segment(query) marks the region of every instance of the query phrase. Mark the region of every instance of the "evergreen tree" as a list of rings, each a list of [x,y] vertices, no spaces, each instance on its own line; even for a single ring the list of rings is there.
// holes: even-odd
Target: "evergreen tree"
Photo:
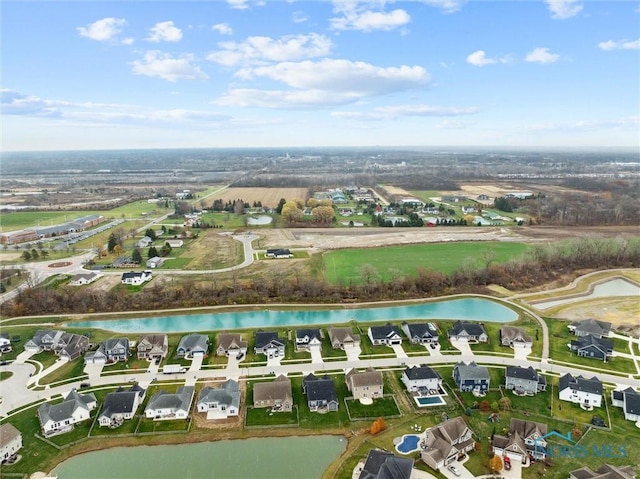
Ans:
[[[158,257],[159,255],[158,251],[155,246],[151,246],[148,251],[148,258],[150,259],[154,257]]]
[[[132,254],[132,260],[134,263],[141,264],[142,262],[142,256],[139,249],[137,248],[135,248]]]
[[[108,252],[111,253],[113,252],[115,248],[118,243],[118,241],[114,232],[112,232],[109,236],[107,246]]]

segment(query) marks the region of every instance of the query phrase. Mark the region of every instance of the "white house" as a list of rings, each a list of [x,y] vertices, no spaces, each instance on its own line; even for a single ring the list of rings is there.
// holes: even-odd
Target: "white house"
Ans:
[[[74,388],[67,396],[62,403],[51,405],[45,402],[39,407],[37,412],[43,433],[48,436],[64,433],[72,430],[75,424],[90,419],[90,412],[97,407],[96,397],[92,394],[78,394]]]
[[[134,271],[127,272],[122,274],[121,281],[122,284],[135,285],[140,285],[147,281],[152,280],[152,272],[147,270],[147,271],[136,272]]]
[[[322,335],[320,329],[314,328],[308,329],[299,329],[295,331],[296,337],[296,349],[301,350],[309,350],[312,348],[320,348],[322,341]]]
[[[69,281],[69,285],[76,286],[84,285],[89,284],[95,281],[103,275],[95,272],[91,272],[89,273],[83,273],[74,275]]]
[[[576,403],[584,406],[595,407],[601,407],[603,390],[602,382],[595,376],[590,379],[581,376],[573,377],[569,372],[560,378],[558,388],[560,400]]]
[[[373,345],[398,345],[402,343],[402,337],[399,330],[396,326],[389,324],[382,326],[373,326],[368,328],[368,335]]]
[[[612,391],[611,396],[613,406],[622,408],[626,420],[634,421],[635,422],[640,421],[640,394],[634,389],[630,387],[622,391],[618,390]]]
[[[417,391],[429,391],[441,389],[442,379],[438,372],[437,372],[430,367],[425,365],[416,366],[408,367],[404,370],[401,378],[408,391],[414,392]]]
[[[145,411],[145,417],[157,420],[164,420],[185,419],[188,417],[194,394],[194,386],[184,386],[178,388],[176,393],[169,393],[163,390],[156,392],[150,399]]]
[[[207,412],[207,419],[224,419],[234,416],[238,416],[240,407],[240,395],[238,382],[232,379],[228,379],[218,388],[204,387],[200,393],[197,402],[197,412]]]
[[[5,461],[18,452],[23,446],[22,440],[22,436],[19,430],[9,423],[0,424],[0,463]]]

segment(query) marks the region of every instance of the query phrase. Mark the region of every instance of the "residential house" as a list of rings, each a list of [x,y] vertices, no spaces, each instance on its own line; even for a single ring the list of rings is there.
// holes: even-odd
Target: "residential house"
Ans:
[[[500,330],[500,338],[502,346],[508,346],[514,349],[519,348],[528,348],[532,347],[533,343],[532,337],[526,334],[523,328],[505,325]]]
[[[194,394],[194,386],[183,386],[178,388],[175,393],[170,393],[164,390],[160,390],[153,395],[150,399],[145,410],[145,417],[157,420],[166,420],[185,419],[188,417]]]
[[[130,389],[126,390],[120,386],[116,392],[111,392],[106,395],[102,410],[98,417],[98,423],[101,427],[106,426],[114,428],[122,424],[125,420],[129,420],[133,418],[145,395],[145,390],[136,383]]]
[[[608,464],[603,464],[595,471],[588,467],[584,467],[570,472],[569,479],[636,479],[636,474],[632,466],[629,465],[625,466],[615,466]]]
[[[612,324],[609,322],[601,321],[593,319],[587,319],[577,322],[571,323],[568,327],[571,332],[578,337],[582,337],[587,335],[591,335],[599,339],[608,337],[610,335]]]
[[[296,339],[296,350],[309,350],[312,348],[320,348],[322,341],[322,334],[320,329],[314,328],[307,329],[299,329],[295,331]]]
[[[257,331],[256,333],[254,350],[255,354],[265,354],[268,358],[279,357],[284,357],[285,351],[285,344],[283,340],[278,337],[278,333],[274,331]]]
[[[534,395],[538,392],[545,391],[547,385],[545,376],[538,373],[531,365],[527,368],[516,366],[506,366],[505,384],[506,390],[513,390],[515,393],[523,395]]]
[[[601,339],[588,333],[587,335],[583,336],[571,341],[569,346],[572,351],[576,352],[579,357],[584,357],[598,359],[605,362],[612,355],[613,349],[613,340],[603,338]]]
[[[439,373],[430,367],[425,365],[407,367],[403,372],[401,379],[409,392],[425,392],[442,390],[442,378]]]
[[[183,246],[184,245],[184,241],[180,239],[168,239],[166,240],[165,241],[165,245],[167,245],[171,247],[172,248],[178,248]]]
[[[383,392],[384,385],[382,373],[372,368],[369,368],[363,372],[359,372],[354,368],[349,371],[345,376],[347,387],[354,399],[375,399],[383,396],[384,390]]]
[[[111,267],[116,268],[128,268],[135,267],[139,266],[139,263],[132,261],[134,260],[130,257],[118,257],[111,263]]]
[[[183,336],[180,341],[177,348],[176,353],[178,357],[190,358],[198,356],[205,356],[208,354],[209,340],[208,336],[200,334],[188,334],[190,335]]]
[[[311,411],[338,411],[338,399],[335,384],[332,378],[327,375],[321,377],[317,377],[313,374],[309,374],[303,378],[303,393],[307,396],[308,406]]]
[[[465,322],[458,320],[447,333],[449,340],[457,340],[473,342],[488,342],[488,336],[484,328],[481,324]]]
[[[74,424],[90,419],[90,412],[98,406],[94,393],[80,394],[74,389],[64,398],[63,402],[52,405],[44,403],[39,406],[37,413],[44,436],[50,436],[63,433],[70,431],[74,428]]]
[[[438,333],[434,323],[409,323],[405,321],[401,324],[401,328],[412,344],[423,344],[438,343]]]
[[[414,460],[409,458],[396,456],[392,453],[378,449],[371,449],[368,454],[366,460],[357,479],[410,479],[413,470]]]
[[[197,402],[197,412],[207,412],[207,419],[224,419],[234,416],[238,416],[240,407],[240,392],[238,382],[230,378],[222,384],[219,388],[205,387],[200,391]]]
[[[274,412],[291,412],[293,407],[293,397],[290,379],[283,375],[279,375],[274,381],[268,382],[259,382],[254,384],[253,391],[254,408],[269,408]]]
[[[426,429],[420,445],[422,446],[421,459],[429,466],[436,470],[445,466],[457,460],[458,456],[474,449],[475,445],[475,441],[472,437],[473,433],[461,416],[447,420],[431,428]]]
[[[148,247],[152,244],[153,240],[148,236],[144,236],[139,240],[137,241],[135,246],[139,249],[143,249]]]
[[[73,286],[77,286],[89,284],[95,281],[103,275],[95,272],[90,272],[88,273],[82,273],[74,275],[69,281],[69,285]]]
[[[44,351],[53,351],[57,342],[64,332],[55,330],[37,330],[34,334],[34,336],[26,342],[24,347],[26,351],[30,351],[38,353]]]
[[[616,407],[621,407],[623,411],[626,420],[634,421],[635,422],[640,421],[640,393],[630,387],[622,391],[618,390],[612,391],[611,395],[612,401],[612,405]]]
[[[281,248],[277,248],[279,249],[267,249],[265,256],[266,258],[270,258],[283,259],[290,258],[294,256],[289,249]]]
[[[544,459],[545,455],[546,445],[545,435],[547,434],[547,424],[541,423],[521,419],[511,418],[509,432],[507,436],[498,435],[498,434],[493,435],[492,444],[493,452],[502,457],[509,457],[509,459],[519,461],[524,464],[533,459],[537,460]]]
[[[488,368],[481,366],[479,366],[474,362],[467,364],[463,362],[458,362],[454,368],[453,373],[453,378],[460,391],[482,393],[488,391],[490,384],[490,378]]]
[[[237,355],[240,353],[246,353],[247,349],[247,342],[242,340],[242,336],[240,334],[232,333],[220,333],[217,337],[217,345],[216,352],[217,356],[224,356]]]
[[[360,346],[360,335],[353,333],[352,327],[329,327],[328,332],[329,338],[333,349],[347,349]]]
[[[6,333],[0,333],[0,354],[10,352],[12,351],[12,348],[11,341],[8,334]]]
[[[101,343],[96,351],[90,351],[85,354],[85,364],[97,364],[112,363],[122,361],[128,361],[130,354],[129,350],[130,346],[128,338],[120,337],[122,338],[111,338]]]
[[[158,358],[162,359],[166,358],[168,351],[168,336],[165,334],[148,334],[140,337],[136,346],[138,359],[144,359],[153,360]]]
[[[589,379],[582,376],[575,377],[568,373],[559,379],[559,384],[558,388],[560,400],[571,402],[590,407],[600,407],[602,403],[603,386],[600,380],[595,376]]]
[[[16,454],[23,446],[22,436],[19,430],[9,423],[0,424],[0,463],[3,463]]]
[[[149,268],[155,269],[156,268],[161,267],[165,260],[165,258],[162,258],[158,256],[153,256],[155,257],[149,258],[146,262],[146,267]]]
[[[83,335],[68,333],[63,333],[58,339],[55,346],[54,351],[60,358],[70,361],[78,358],[88,350],[89,346],[89,338]]]
[[[121,281],[122,284],[133,285],[141,285],[147,281],[150,281],[152,278],[152,272],[147,270],[148,271],[143,271],[139,272],[133,271],[127,272],[122,274]]]
[[[402,339],[399,328],[389,323],[383,326],[373,326],[368,328],[368,335],[373,345],[398,345],[402,343]]]

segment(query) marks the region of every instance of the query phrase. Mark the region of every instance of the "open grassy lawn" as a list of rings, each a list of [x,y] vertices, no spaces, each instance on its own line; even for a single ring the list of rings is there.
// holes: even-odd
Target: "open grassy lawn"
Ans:
[[[326,429],[340,427],[346,427],[349,423],[349,418],[342,399],[349,395],[343,375],[330,376],[334,381],[339,402],[338,411],[322,413],[309,411],[307,398],[303,393],[302,385],[303,377],[291,378],[294,402],[297,406],[299,417],[299,425],[301,428],[316,429]],[[320,372],[316,375],[320,376]]]
[[[177,264],[170,261],[164,265],[165,268],[174,268],[182,266],[192,270],[202,269],[204,270],[224,268],[239,264],[244,260],[243,248],[241,243],[230,238],[219,234],[219,230],[213,229],[207,229],[202,231],[198,239],[187,244],[183,247],[171,252],[170,256],[179,258],[179,263]]]
[[[345,403],[349,409],[349,413],[352,419],[375,419],[379,417],[392,417],[400,415],[400,412],[393,396],[385,396],[385,397],[374,399],[371,405],[362,405],[359,400],[349,399],[345,399]]]
[[[84,362],[82,358],[78,358],[74,360],[66,362],[67,363],[42,378],[40,378],[39,384],[43,385],[56,383],[62,381],[73,378],[76,379],[83,379],[89,377],[83,373],[84,366]]]
[[[123,424],[116,428],[104,427],[100,426],[96,420],[90,434],[92,438],[96,437],[100,438],[101,437],[115,436],[125,434],[134,434],[138,427],[139,423],[142,419],[142,416],[135,416],[133,419],[124,421]]]
[[[166,420],[155,421],[152,419],[148,419],[145,417],[140,420],[137,427],[136,433],[162,433],[181,432],[185,433],[189,431],[190,427],[190,418],[186,419]]]
[[[390,270],[399,271],[403,275],[416,275],[419,269],[430,270],[446,273],[452,272],[470,260],[482,264],[483,256],[492,255],[497,263],[506,262],[523,255],[530,248],[527,244],[512,242],[451,242],[453,243],[407,245],[376,248],[336,250],[323,255],[326,280],[333,284],[341,283],[345,284],[362,282],[360,270],[365,265],[373,265],[383,281],[391,280]]]
[[[638,374],[634,362],[630,359],[619,357],[613,357],[605,362],[595,359],[583,357],[579,357],[574,353],[570,351],[568,345],[572,339],[577,339],[569,331],[567,327],[570,322],[551,318],[544,318],[549,328],[550,342],[549,346],[550,358],[555,361],[569,363],[580,367],[606,370],[612,373],[625,375],[630,374]],[[621,352],[629,352],[626,346]],[[616,350],[614,343],[614,351]]]

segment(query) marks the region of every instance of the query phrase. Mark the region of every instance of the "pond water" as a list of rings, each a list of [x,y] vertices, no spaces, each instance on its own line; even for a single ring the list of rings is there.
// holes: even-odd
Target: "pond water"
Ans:
[[[95,328],[124,333],[179,332],[208,331],[235,329],[256,328],[344,323],[354,320],[361,322],[427,319],[441,319],[495,322],[508,322],[516,320],[518,316],[516,312],[499,303],[484,298],[465,298],[399,306],[371,308],[314,310],[279,310],[266,309],[259,311],[245,311],[189,315],[180,315],[120,320],[98,320],[73,323],[73,327],[82,328]]]
[[[588,294],[560,299],[535,303],[534,306],[538,309],[546,309],[565,304],[592,299],[609,297],[632,296],[640,297],[640,286],[621,278],[617,278],[602,283],[596,284],[593,288],[592,292]]]
[[[265,225],[270,224],[273,220],[274,219],[268,216],[259,216],[257,217],[249,217],[247,220],[247,224],[250,225]]]
[[[203,478],[224,479],[270,478],[279,479],[320,479],[325,469],[345,450],[347,442],[344,438],[333,436],[306,436],[302,437],[264,438],[175,445],[124,447],[91,452],[72,457],[56,467],[51,473],[62,479],[158,479],[164,478],[197,479]]]

